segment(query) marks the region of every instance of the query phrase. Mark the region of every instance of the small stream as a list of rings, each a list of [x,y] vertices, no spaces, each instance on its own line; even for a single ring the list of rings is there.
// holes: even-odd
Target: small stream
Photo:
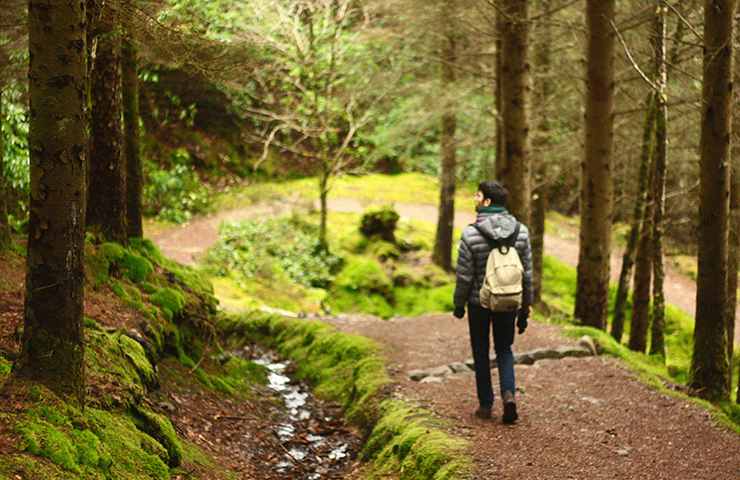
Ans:
[[[280,359],[275,353],[252,347],[247,350],[252,361],[268,369],[268,390],[281,399],[283,405],[272,428],[274,437],[279,446],[280,450],[270,466],[277,478],[311,480],[343,478],[352,464],[361,445],[360,439],[347,426],[343,420],[341,409],[316,399],[306,384],[290,377],[295,368],[290,362]]]

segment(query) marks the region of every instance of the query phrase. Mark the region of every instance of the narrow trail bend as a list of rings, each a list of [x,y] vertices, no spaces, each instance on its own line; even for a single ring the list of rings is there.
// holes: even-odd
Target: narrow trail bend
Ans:
[[[158,231],[148,236],[159,245],[165,255],[182,263],[193,264],[197,258],[218,240],[218,228],[223,221],[236,221],[268,217],[287,213],[296,208],[306,209],[311,205],[295,200],[291,200],[280,203],[270,202],[220,212],[195,219],[191,222],[180,226]],[[695,312],[696,285],[693,280],[666,265],[665,286],[666,301],[674,305],[693,317]],[[554,235],[545,235],[545,253],[573,267],[578,264],[578,238],[566,238]],[[394,206],[402,218],[433,222],[437,221],[437,208],[432,205],[397,203]],[[368,207],[367,203],[351,198],[329,199],[329,211],[348,213],[360,213]],[[615,251],[611,258],[611,271],[612,281],[618,281],[621,264],[622,251]],[[473,222],[475,217],[473,212],[458,212],[455,217],[455,226],[461,228]],[[740,345],[740,308],[736,313],[735,343]]]

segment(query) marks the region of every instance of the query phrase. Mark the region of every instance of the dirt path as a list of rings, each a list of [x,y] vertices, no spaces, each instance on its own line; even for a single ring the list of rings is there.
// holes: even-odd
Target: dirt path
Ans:
[[[664,395],[644,385],[615,359],[606,357],[538,361],[534,366],[516,366],[521,421],[514,427],[503,426],[499,420],[481,421],[470,416],[476,405],[474,377],[471,372],[446,377],[442,383],[421,383],[408,379],[409,370],[434,367],[470,358],[467,324],[448,315],[428,315],[420,317],[385,321],[363,316],[342,316],[328,320],[341,330],[373,338],[383,346],[399,395],[426,407],[447,420],[450,432],[470,441],[476,479],[680,479],[734,480],[740,477],[740,436],[715,425],[706,412],[690,403]],[[216,240],[217,226],[221,221],[252,218],[284,212],[284,204],[241,209],[197,220],[188,226],[153,236],[167,255],[190,262]],[[557,326],[533,324],[525,335],[517,337],[515,349],[519,351],[572,343],[562,336]],[[547,252],[572,265],[577,261],[577,243],[571,239],[547,238]],[[437,212],[431,207],[416,205],[395,205],[400,214],[413,219],[435,221]],[[333,200],[330,206],[334,212],[360,212],[365,206],[358,201]],[[690,303],[681,303],[680,297],[694,294],[667,288],[669,301],[689,309]],[[458,226],[472,222],[472,216],[458,216]],[[671,284],[687,287],[671,272]]]
[[[520,422],[514,427],[504,426],[499,420],[485,421],[475,419],[470,413],[477,407],[473,372],[448,377],[441,383],[421,383],[408,380],[409,370],[433,367],[470,357],[467,322],[455,320],[448,314],[384,321],[368,318],[345,317],[332,321],[341,330],[370,337],[384,345],[390,368],[402,396],[430,409],[449,421],[451,432],[468,440],[475,463],[474,479],[672,479],[734,480],[740,478],[740,436],[715,426],[705,411],[687,402],[668,397],[644,385],[614,359],[603,357],[539,361],[532,366],[516,366],[517,385],[524,391],[519,393]],[[515,350],[520,351],[569,343],[555,326],[534,324],[526,333],[515,340]],[[497,398],[495,408],[500,420],[500,403]],[[493,384],[498,385],[495,370]]]
[[[157,243],[166,255],[182,263],[193,264],[196,258],[216,242],[218,238],[218,228],[221,222],[245,220],[278,215],[297,207],[306,208],[306,204],[296,199],[292,199],[283,203],[270,203],[253,205],[240,209],[230,210],[199,218],[187,224],[153,233],[150,237]],[[665,292],[667,302],[676,306],[693,317],[695,310],[696,285],[693,280],[666,265]],[[577,233],[566,231],[566,236],[545,235],[545,252],[575,268],[578,262],[578,242]],[[437,221],[437,208],[429,205],[397,203],[393,206],[403,218],[433,222]],[[330,211],[348,213],[360,213],[366,209],[369,203],[347,198],[338,198],[329,200]],[[621,266],[621,252],[615,252],[611,259],[611,274],[613,282],[617,282]],[[461,228],[473,222],[475,217],[473,213],[457,212],[455,226]],[[740,308],[736,316],[735,343],[740,345]]]

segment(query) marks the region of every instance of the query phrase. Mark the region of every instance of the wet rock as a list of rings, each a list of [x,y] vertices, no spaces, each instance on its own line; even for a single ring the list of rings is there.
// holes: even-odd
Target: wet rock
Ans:
[[[455,374],[468,372],[471,370],[465,363],[459,362],[455,362],[453,363],[448,365],[448,366]]]
[[[420,380],[420,383],[441,383],[443,382],[443,378],[439,376],[428,376]]]
[[[578,344],[580,347],[588,349],[594,356],[599,354],[599,349],[596,343],[593,338],[587,335],[584,335],[578,340]]]
[[[587,357],[592,355],[590,350],[586,348],[578,346],[560,346],[555,351],[559,354],[561,358],[570,357]]]
[[[426,370],[413,370],[408,373],[410,379],[414,381],[419,381],[430,375]]]

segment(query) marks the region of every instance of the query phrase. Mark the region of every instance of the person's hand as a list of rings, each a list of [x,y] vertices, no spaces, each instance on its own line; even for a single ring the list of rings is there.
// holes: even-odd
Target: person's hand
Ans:
[[[465,313],[465,308],[462,306],[458,307],[455,307],[453,314],[456,318],[461,319],[464,317]]]
[[[528,325],[528,319],[530,311],[530,307],[523,307],[518,312],[516,325],[517,325],[519,334],[523,334],[526,329]]]

